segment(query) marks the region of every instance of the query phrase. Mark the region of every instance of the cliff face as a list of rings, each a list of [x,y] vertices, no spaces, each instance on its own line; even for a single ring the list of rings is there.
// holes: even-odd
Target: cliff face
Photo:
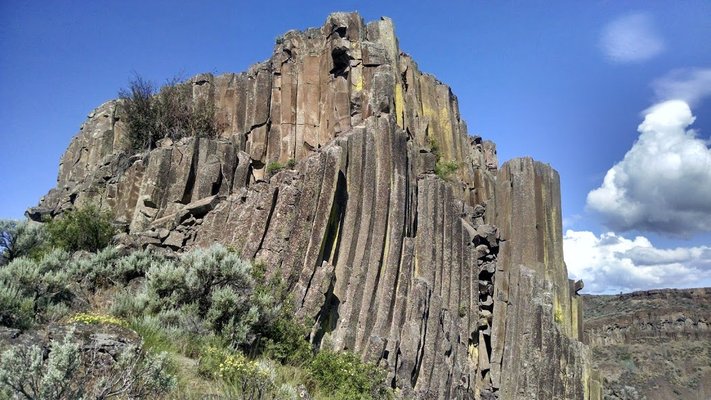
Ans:
[[[430,398],[524,399],[539,398],[600,398],[600,386],[589,373],[589,351],[582,343],[581,303],[563,264],[559,177],[549,166],[527,159],[512,160],[498,170],[494,143],[469,136],[451,88],[419,71],[413,60],[399,50],[390,19],[365,24],[357,14],[333,13],[322,28],[288,32],[278,40],[272,57],[241,74],[199,75],[191,80],[194,98],[214,98],[220,134],[216,139],[163,140],[155,150],[137,155],[128,155],[119,101],[107,102],[92,113],[61,160],[58,184],[28,215],[36,220],[91,201],[111,210],[128,232],[116,240],[137,246],[181,249],[218,242],[236,248],[243,256],[263,261],[271,274],[280,274],[290,286],[298,316],[313,323],[310,339],[315,346],[351,350],[389,369],[391,382],[407,397]],[[457,163],[460,167],[446,180],[434,174],[437,159]],[[267,167],[277,162],[290,167],[278,171]]]
[[[584,296],[585,306],[585,338],[592,348],[595,363],[605,378],[605,399],[639,399],[656,400],[678,398],[698,400],[711,398],[711,288],[683,290],[672,289],[636,292],[622,295],[598,296]]]

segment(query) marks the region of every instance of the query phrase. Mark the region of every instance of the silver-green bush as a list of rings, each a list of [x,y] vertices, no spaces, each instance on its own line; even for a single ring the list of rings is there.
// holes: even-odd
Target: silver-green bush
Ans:
[[[19,345],[6,350],[0,358],[0,392],[14,399],[36,399],[49,400],[89,398],[100,399],[119,397],[138,399],[153,398],[157,395],[172,390],[176,385],[175,377],[168,373],[168,362],[166,354],[147,355],[134,346],[127,347],[119,356],[115,362],[97,362],[98,350],[83,351],[74,338],[71,330],[61,342],[52,341],[46,358],[43,349],[36,345],[27,346]]]
[[[29,257],[38,258],[43,251],[48,238],[44,225],[39,223],[26,220],[22,221],[10,220],[0,220],[0,266],[6,265],[15,258],[24,257]]]

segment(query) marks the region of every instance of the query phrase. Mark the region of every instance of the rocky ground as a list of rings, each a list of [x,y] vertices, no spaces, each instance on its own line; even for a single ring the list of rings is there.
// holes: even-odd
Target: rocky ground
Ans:
[[[604,378],[605,399],[654,400],[682,399],[701,400],[711,399],[711,288],[682,290],[672,289],[635,292],[627,294],[584,297],[585,338],[592,348],[594,360]]]

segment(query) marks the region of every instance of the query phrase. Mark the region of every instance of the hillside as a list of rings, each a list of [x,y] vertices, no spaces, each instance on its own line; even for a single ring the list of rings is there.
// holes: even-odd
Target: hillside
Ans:
[[[597,296],[583,295],[585,318],[585,338],[592,348],[594,361],[605,380],[605,399],[636,399],[659,400],[676,399],[705,400],[711,398],[711,288],[694,289],[671,289],[644,291],[618,295]]]

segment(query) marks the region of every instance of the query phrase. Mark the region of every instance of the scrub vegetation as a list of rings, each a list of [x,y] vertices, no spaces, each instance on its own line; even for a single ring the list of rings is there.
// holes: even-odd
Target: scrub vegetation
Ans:
[[[0,341],[0,398],[63,399],[84,397],[103,398],[184,398],[297,399],[304,390],[314,399],[374,399],[391,398],[395,395],[386,383],[384,371],[348,352],[316,351],[308,341],[310,327],[295,319],[286,285],[279,277],[267,277],[265,265],[251,263],[223,246],[192,250],[181,255],[122,250],[108,246],[109,218],[92,207],[74,211],[45,224],[32,225],[28,222],[3,222],[1,253],[5,262],[0,268],[0,329],[10,329],[18,338],[53,337],[43,345],[34,340]],[[126,338],[121,351],[108,361],[95,338],[97,334]]]
[[[182,82],[177,77],[168,81],[159,89],[152,83],[137,75],[129,83],[127,88],[118,92],[123,111],[121,115],[127,129],[129,146],[135,153],[155,148],[159,140],[166,138],[178,140],[184,137],[204,137],[215,138],[219,130],[215,117],[215,101],[210,97],[193,97],[193,84],[189,82]]]

